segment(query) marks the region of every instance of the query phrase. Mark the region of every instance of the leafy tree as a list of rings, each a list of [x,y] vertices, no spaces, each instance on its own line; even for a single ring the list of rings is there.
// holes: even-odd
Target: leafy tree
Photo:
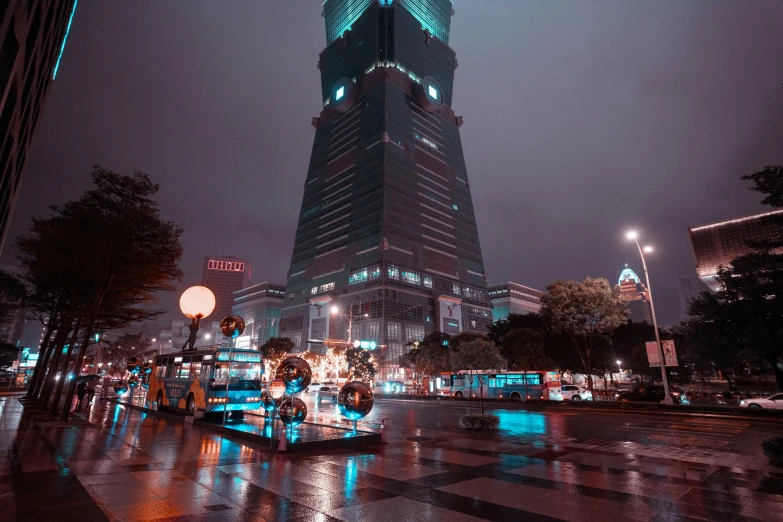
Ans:
[[[468,394],[472,396],[472,378],[474,371],[478,377],[480,392],[480,396],[481,414],[484,415],[483,404],[483,376],[486,371],[494,370],[499,371],[506,367],[506,362],[501,355],[496,345],[490,341],[482,339],[478,339],[467,342],[461,344],[459,351],[453,351],[450,356],[450,362],[453,369],[457,370],[467,370],[469,375],[471,386]]]
[[[449,337],[448,342],[444,344],[446,344],[451,352],[459,351],[462,345],[476,340],[484,340],[485,336],[484,335],[472,332],[463,332]]]
[[[438,331],[434,331],[426,336],[422,341],[409,342],[408,346],[412,348],[405,354],[400,357],[400,364],[407,367],[411,368],[412,372],[420,378],[426,375],[433,375],[450,370],[449,360],[450,348],[449,343],[451,339],[449,335]]]
[[[547,327],[540,313],[530,313],[526,314],[510,314],[508,318],[499,320],[489,324],[487,338],[498,346],[502,346],[504,342],[504,337],[512,331],[520,329],[526,329],[545,335]]]
[[[116,173],[96,166],[92,172],[93,188],[87,190],[78,200],[52,206],[49,217],[33,219],[30,232],[17,240],[17,257],[26,271],[26,278],[45,302],[55,300],[58,304],[58,337],[46,348],[51,358],[48,369],[42,366],[39,371],[49,371],[38,398],[44,403],[48,402],[57,371],[72,366],[81,367],[86,350],[94,331],[106,331],[127,327],[136,322],[156,317],[165,311],[154,307],[158,292],[175,290],[172,282],[182,278],[178,263],[183,252],[179,240],[183,230],[177,224],[161,219],[157,203],[153,198],[159,189],[145,173],[137,172],[129,176]],[[64,402],[69,405],[75,389],[75,380],[71,380]],[[62,388],[59,382],[53,398],[52,410],[56,411]],[[69,409],[64,407],[61,420],[67,420]],[[66,354],[61,350],[67,345]]]
[[[373,360],[372,354],[367,350],[360,348],[356,348],[350,347],[345,352],[345,358],[349,369],[349,373],[354,379],[368,380],[374,378],[377,373]]]
[[[752,181],[755,185],[749,189],[762,193],[766,196],[762,201],[762,204],[774,207],[783,207],[783,166],[765,166],[762,170],[752,174],[744,176],[740,179]]]
[[[592,392],[593,386],[592,375],[593,369],[592,360],[594,344],[599,336],[610,333],[621,325],[627,322],[629,312],[624,301],[620,296],[619,288],[612,288],[606,279],[593,279],[588,277],[582,283],[573,281],[565,282],[558,281],[547,287],[547,292],[542,297],[542,316],[550,327],[567,335],[581,362],[588,379],[589,387]]]
[[[538,370],[549,370],[555,367],[555,363],[545,354],[545,347],[546,341],[544,335],[530,328],[518,328],[505,335],[501,349],[501,353],[508,363],[509,369],[527,372]],[[528,382],[525,378],[525,398],[528,394]]]
[[[105,363],[111,363],[111,367],[120,372],[125,372],[128,358],[140,355],[150,351],[151,342],[140,334],[130,334],[126,333],[114,342],[104,341],[108,346],[104,347],[101,356],[101,360]]]
[[[264,369],[271,375],[274,375],[275,370],[282,360],[289,355],[296,345],[290,338],[284,337],[270,337],[259,349],[264,358],[265,365],[269,367]]]

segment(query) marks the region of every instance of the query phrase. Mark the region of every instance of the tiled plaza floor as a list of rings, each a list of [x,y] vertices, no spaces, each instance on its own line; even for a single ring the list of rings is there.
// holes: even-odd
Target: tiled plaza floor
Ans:
[[[69,522],[155,520],[242,521],[310,520],[389,521],[428,520],[454,522],[476,520],[666,521],[670,520],[783,521],[783,471],[769,467],[758,453],[743,454],[702,447],[694,448],[572,437],[540,432],[517,438],[443,430],[418,431],[416,436],[394,438],[390,444],[370,450],[280,455],[256,444],[239,442],[176,420],[145,415],[113,403],[97,403],[90,414],[63,427],[40,413],[26,412],[14,397],[0,400],[0,520]],[[732,422],[695,420],[711,426],[733,431]]]

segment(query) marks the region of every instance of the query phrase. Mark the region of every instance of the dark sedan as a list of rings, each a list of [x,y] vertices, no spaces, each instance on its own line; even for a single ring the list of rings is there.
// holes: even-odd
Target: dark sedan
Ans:
[[[652,385],[641,385],[629,391],[618,393],[616,399],[622,402],[640,402],[663,403],[665,395],[664,386]],[[687,405],[689,403],[683,391],[679,387],[673,386],[669,386],[670,394],[674,403]]]

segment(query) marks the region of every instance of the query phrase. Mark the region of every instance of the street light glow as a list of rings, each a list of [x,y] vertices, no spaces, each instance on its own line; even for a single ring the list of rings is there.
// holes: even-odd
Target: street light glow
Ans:
[[[204,334],[206,335],[204,336],[206,340],[209,340],[210,338],[210,334],[206,333],[208,334]]]
[[[618,366],[622,364],[623,363],[619,360],[616,360],[616,363]]]
[[[333,315],[340,313],[340,309],[337,305],[333,305],[330,310]]]
[[[629,240],[634,240],[638,238],[638,232],[633,230],[626,232],[626,238]]]
[[[649,253],[653,252],[653,247],[651,246],[645,246],[643,249],[643,250],[645,253]]]

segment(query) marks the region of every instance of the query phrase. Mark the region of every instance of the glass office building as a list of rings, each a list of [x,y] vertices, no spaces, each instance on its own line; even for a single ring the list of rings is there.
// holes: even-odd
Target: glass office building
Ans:
[[[286,289],[286,302],[280,324],[280,335],[291,338],[300,350],[321,350],[330,343],[365,341],[376,348],[384,379],[403,375],[397,364],[409,341],[420,340],[435,329],[449,333],[468,331],[484,332],[492,319],[479,240],[459,132],[462,121],[451,108],[456,56],[448,44],[451,10],[451,0],[399,1],[326,0],[323,5],[328,44],[319,57],[324,111],[313,121],[316,131]]]

